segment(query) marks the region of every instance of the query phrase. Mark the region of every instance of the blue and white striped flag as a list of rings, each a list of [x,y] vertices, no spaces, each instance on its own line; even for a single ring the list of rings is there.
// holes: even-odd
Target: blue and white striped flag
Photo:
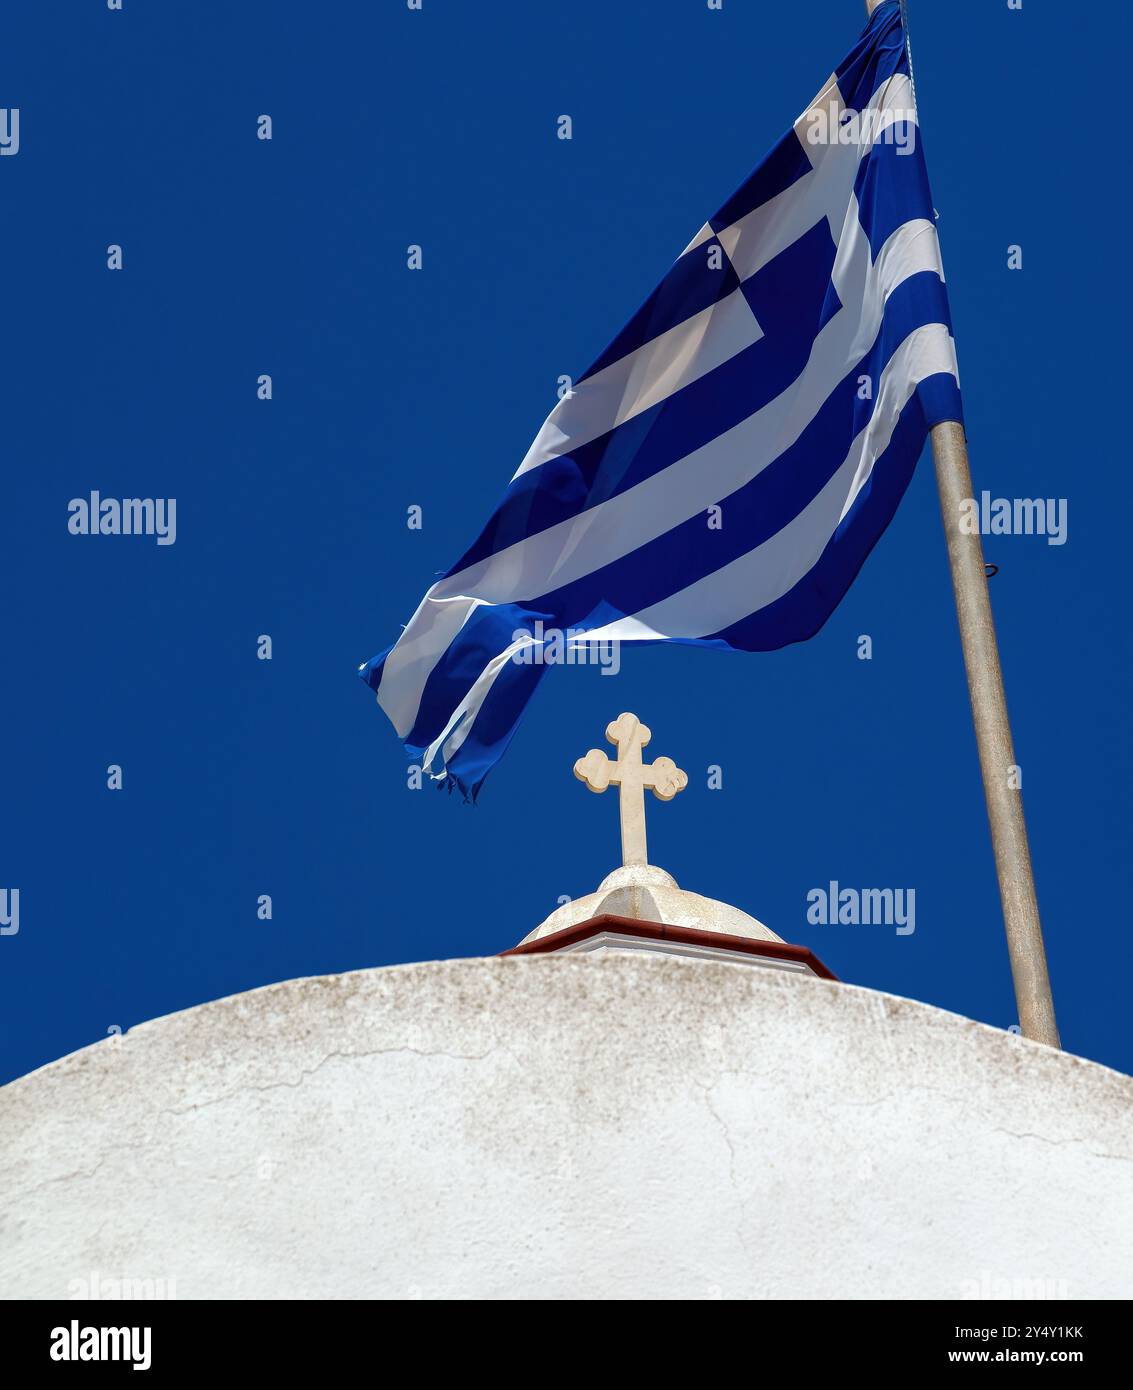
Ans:
[[[457,564],[431,588],[395,645],[361,670],[406,746],[430,776],[472,797],[507,746],[546,665],[538,652],[549,634],[584,633],[586,642],[674,641],[749,651],[769,650],[813,636],[834,609],[892,517],[933,424],[961,418],[954,343],[898,1],[888,0],[808,109],[737,192],[697,234],[638,313],[548,417],[484,530]]]

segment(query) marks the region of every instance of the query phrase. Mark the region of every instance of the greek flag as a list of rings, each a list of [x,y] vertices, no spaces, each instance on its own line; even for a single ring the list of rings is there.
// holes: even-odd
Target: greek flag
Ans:
[[[548,663],[539,658],[550,633],[577,643],[672,641],[760,652],[812,637],[837,605],[896,510],[933,424],[962,419],[951,323],[898,0],[876,8],[861,38],[796,123],[741,187],[699,231],[644,305],[549,415],[480,536],[426,596],[394,645],[360,670],[412,756],[432,778],[473,798],[507,745]]]

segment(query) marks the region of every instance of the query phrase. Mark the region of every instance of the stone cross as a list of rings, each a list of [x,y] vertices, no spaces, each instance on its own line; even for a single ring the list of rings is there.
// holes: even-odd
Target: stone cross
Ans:
[[[631,713],[623,713],[606,727],[606,738],[619,749],[617,761],[613,762],[600,749],[592,749],[574,764],[574,774],[596,793],[603,793],[609,785],[619,786],[622,859],[624,865],[646,865],[647,857],[644,792],[649,787],[660,800],[668,801],[687,786],[688,776],[667,757],[656,758],[651,764],[643,764],[641,749],[651,741],[651,731]]]

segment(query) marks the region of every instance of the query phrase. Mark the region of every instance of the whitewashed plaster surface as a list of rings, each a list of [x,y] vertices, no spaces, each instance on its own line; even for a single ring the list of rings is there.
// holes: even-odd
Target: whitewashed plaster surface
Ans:
[[[496,1297],[511,1298],[958,1297],[993,1294],[1128,1298],[1133,1294],[1133,1081],[1104,1068],[916,1003],[837,983],[720,964],[626,955],[447,961],[287,982],[156,1020],[48,1066],[0,1090],[0,1296],[65,1297],[118,1280],[171,1281],[177,1297]]]

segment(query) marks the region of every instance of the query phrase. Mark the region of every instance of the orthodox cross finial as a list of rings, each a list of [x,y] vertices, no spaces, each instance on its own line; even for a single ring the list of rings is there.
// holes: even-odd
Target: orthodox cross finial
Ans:
[[[641,749],[651,741],[651,732],[633,713],[623,713],[606,727],[606,738],[618,748],[618,759],[613,762],[600,749],[592,749],[574,764],[574,774],[595,793],[602,793],[611,785],[619,786],[622,857],[623,865],[646,865],[647,857],[644,792],[649,787],[660,800],[668,801],[687,786],[687,775],[668,757],[657,758],[650,764],[643,764]]]

